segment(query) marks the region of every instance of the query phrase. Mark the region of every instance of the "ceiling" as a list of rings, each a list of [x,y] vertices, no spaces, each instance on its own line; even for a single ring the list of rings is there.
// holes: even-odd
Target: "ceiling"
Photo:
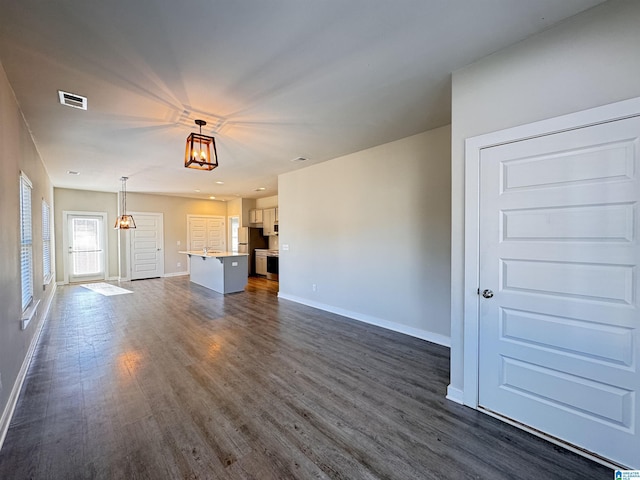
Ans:
[[[451,72],[597,4],[603,0],[271,0],[112,0],[104,2],[81,0],[0,0],[0,58],[54,186],[102,191],[118,191],[121,176],[128,176],[127,191],[222,199],[263,197],[277,194],[277,175],[451,123]],[[185,138],[196,129],[195,118],[209,122],[202,132],[216,137],[220,166],[211,172],[183,168]],[[65,107],[58,102],[58,89],[88,97],[88,111]],[[309,159],[304,162],[291,161],[299,156]]]

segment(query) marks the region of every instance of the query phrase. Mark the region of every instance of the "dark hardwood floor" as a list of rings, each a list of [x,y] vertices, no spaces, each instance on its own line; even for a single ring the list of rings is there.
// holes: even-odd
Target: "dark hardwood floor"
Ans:
[[[245,292],[224,296],[190,283],[187,276],[120,284],[135,293],[106,297],[79,286],[60,286],[30,368],[0,458],[0,479],[323,479],[612,479],[612,471],[489,417],[444,399],[449,375],[449,349],[276,298],[273,281],[252,279]]]

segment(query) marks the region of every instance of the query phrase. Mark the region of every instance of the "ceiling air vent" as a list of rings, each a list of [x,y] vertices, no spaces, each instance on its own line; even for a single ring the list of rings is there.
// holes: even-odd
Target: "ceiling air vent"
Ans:
[[[87,98],[79,95],[58,90],[60,104],[67,106],[84,110],[87,110]]]

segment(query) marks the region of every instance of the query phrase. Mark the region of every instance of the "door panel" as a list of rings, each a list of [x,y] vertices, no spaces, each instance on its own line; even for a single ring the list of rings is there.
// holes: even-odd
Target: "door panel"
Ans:
[[[135,217],[137,229],[130,229],[131,261],[131,276],[132,280],[160,277],[164,274],[163,231],[163,218],[161,214],[142,214],[136,213]]]
[[[189,246],[188,250],[197,251],[201,250],[205,247],[212,250],[226,251],[226,236],[225,217],[221,216],[188,216],[189,240]]]
[[[640,352],[640,323],[638,270],[640,266],[639,227],[640,182],[638,178],[640,119],[633,118],[484,149],[481,153],[480,226],[480,289],[492,289],[494,298],[480,298],[480,337],[479,402],[480,406],[626,466],[638,468],[640,445],[640,411],[637,398],[640,388],[640,376],[637,363]]]

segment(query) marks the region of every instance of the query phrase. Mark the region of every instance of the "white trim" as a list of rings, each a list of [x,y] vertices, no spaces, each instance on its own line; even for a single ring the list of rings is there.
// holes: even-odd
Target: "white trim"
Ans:
[[[26,330],[26,329],[33,318],[37,316],[38,308],[41,302],[40,300],[32,300],[29,306],[26,308],[21,317],[21,330]]]
[[[62,212],[63,218],[63,227],[62,231],[63,235],[63,243],[62,247],[63,261],[63,284],[69,284],[69,261],[68,250],[69,246],[68,231],[68,218],[70,215],[85,216],[94,216],[101,217],[103,222],[103,232],[104,268],[104,278],[105,280],[109,278],[109,256],[107,227],[108,219],[108,212],[72,211],[65,211]]]
[[[189,275],[189,272],[185,271],[184,272],[180,272],[166,273],[162,276],[165,278],[172,277],[185,276]]]
[[[446,336],[411,327],[375,317],[317,302],[309,300],[305,298],[279,293],[278,297],[325,311],[336,314],[365,323],[381,327],[393,331],[404,334],[450,348],[450,338]]]
[[[545,120],[540,121],[466,139],[465,144],[465,199],[464,270],[464,305],[463,328],[464,342],[463,353],[464,357],[463,399],[465,405],[477,409],[478,405],[479,325],[479,298],[476,290],[481,287],[479,283],[479,224],[480,160],[481,150],[493,146],[510,143],[623,119],[640,115],[640,97],[627,100]]]
[[[33,185],[28,176],[23,170],[20,170],[20,176],[27,184],[29,188],[33,189]]]
[[[12,417],[15,411],[23,383],[26,378],[27,372],[44,325],[49,313],[55,293],[58,286],[54,283],[51,293],[46,300],[45,306],[41,318],[40,322],[32,339],[15,382],[8,399],[7,403],[0,419],[0,451],[6,437]]]
[[[463,403],[463,391],[459,389],[454,387],[450,384],[447,388],[447,392],[446,399],[462,405]]]

